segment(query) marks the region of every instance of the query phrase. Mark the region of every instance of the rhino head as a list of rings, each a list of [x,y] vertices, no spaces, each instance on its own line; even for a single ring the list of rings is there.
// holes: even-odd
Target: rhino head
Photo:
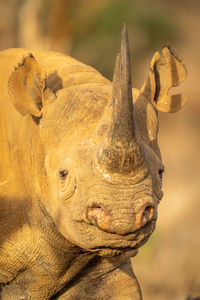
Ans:
[[[152,60],[148,78],[140,91],[132,89],[130,60],[127,31],[124,24],[122,35],[121,51],[116,60],[113,80],[112,84],[102,77],[99,81],[79,83],[69,86],[64,86],[55,93],[46,85],[46,75],[42,68],[32,55],[27,56],[12,75],[9,82],[9,89],[12,95],[12,101],[17,110],[23,115],[29,115],[32,122],[36,121],[35,125],[41,145],[41,172],[38,176],[40,198],[47,212],[60,232],[67,240],[83,249],[107,256],[117,255],[125,251],[134,250],[145,243],[155,228],[157,216],[157,207],[163,195],[162,189],[162,174],[164,170],[157,141],[158,125],[158,110],[168,112],[178,111],[187,100],[181,95],[168,95],[169,88],[180,84],[186,77],[186,72],[184,66],[167,47],[163,48],[162,53],[156,52]]]

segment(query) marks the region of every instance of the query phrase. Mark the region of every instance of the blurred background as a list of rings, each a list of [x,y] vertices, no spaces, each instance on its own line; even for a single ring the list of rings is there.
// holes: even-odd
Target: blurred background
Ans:
[[[170,44],[184,61],[188,72],[188,79],[179,88],[189,99],[188,104],[178,114],[160,114],[160,123],[159,142],[166,170],[163,181],[165,195],[159,207],[159,216],[156,230],[147,244],[141,248],[138,255],[133,260],[133,266],[143,292],[144,300],[177,300],[192,299],[200,295],[200,137],[200,82],[200,0],[72,0],[0,0],[0,50],[12,47],[24,47],[32,49],[43,49],[63,52],[96,68],[107,78],[112,79],[113,69],[115,58],[119,50],[122,22],[127,22],[132,55],[133,73],[133,86],[139,89],[147,76],[150,61],[155,51],[159,50],[163,45]]]

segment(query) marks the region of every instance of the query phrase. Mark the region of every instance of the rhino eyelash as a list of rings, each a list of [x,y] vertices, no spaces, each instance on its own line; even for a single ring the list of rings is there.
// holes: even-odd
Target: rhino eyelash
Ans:
[[[62,180],[64,181],[67,177],[68,173],[68,171],[66,170],[61,170],[59,171],[59,175],[61,179]]]

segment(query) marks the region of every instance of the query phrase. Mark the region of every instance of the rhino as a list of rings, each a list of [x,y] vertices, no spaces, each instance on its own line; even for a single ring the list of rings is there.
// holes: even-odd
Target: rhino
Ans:
[[[57,299],[142,299],[140,288],[131,265],[130,258],[136,255],[138,250],[149,238],[155,228],[157,216],[157,207],[163,195],[162,188],[162,174],[164,170],[157,141],[158,127],[158,111],[173,112],[180,110],[187,100],[182,94],[168,95],[170,89],[179,85],[186,77],[186,70],[182,63],[169,48],[165,47],[153,56],[147,78],[140,91],[132,87],[129,46],[126,25],[122,25],[121,52],[117,55],[112,83],[93,68],[63,54],[17,48],[0,51],[0,128],[1,132],[0,155],[0,299],[32,299],[36,300]]]

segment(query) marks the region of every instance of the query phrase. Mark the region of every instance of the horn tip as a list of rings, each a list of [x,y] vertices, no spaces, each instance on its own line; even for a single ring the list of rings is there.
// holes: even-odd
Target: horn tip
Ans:
[[[126,48],[130,47],[127,45],[129,44],[128,39],[128,32],[127,28],[126,23],[123,23],[122,29],[121,42],[121,50],[122,48]]]
[[[125,22],[123,22],[122,27],[122,32],[128,31],[127,30],[127,26]]]
[[[122,26],[122,38],[123,36],[126,37],[128,36],[128,31],[126,23],[124,22]]]

